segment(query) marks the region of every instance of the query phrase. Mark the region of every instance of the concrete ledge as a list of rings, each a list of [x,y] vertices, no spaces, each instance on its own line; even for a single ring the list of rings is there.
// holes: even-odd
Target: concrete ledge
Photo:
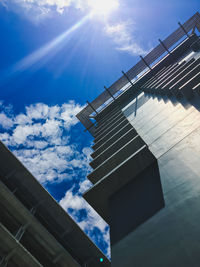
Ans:
[[[176,77],[170,84],[172,84],[169,88],[169,91],[174,94],[177,95],[179,92],[179,87],[183,85],[185,83],[191,78],[199,72],[200,68],[200,59],[198,59],[178,75]],[[172,83],[173,81],[173,84]]]
[[[111,129],[109,132],[96,142],[96,143],[91,147],[96,150],[99,147],[104,143],[105,143],[107,139],[111,138],[115,133],[119,131],[119,129],[120,129],[127,124],[128,121],[126,117],[124,115],[124,119],[121,121],[123,122],[121,122],[114,127],[112,128]]]
[[[113,117],[117,116],[121,114],[121,109],[120,111],[118,106],[117,109],[112,110],[106,117],[101,119],[102,120],[97,121],[98,123],[96,127],[97,132],[100,128],[101,128],[107,125],[113,118]]]
[[[188,61],[189,62],[184,62],[177,66],[176,67],[174,72],[169,75],[165,75],[164,80],[159,78],[158,77],[159,81],[157,82],[157,86],[154,88],[147,88],[146,91],[148,92],[165,94],[169,94],[174,93],[172,94],[178,95],[179,93],[179,89],[178,91],[179,86],[185,81],[182,79],[188,79],[183,77],[190,75],[190,72],[195,71],[195,69],[198,65],[200,62],[200,60],[198,59],[196,60],[193,58]]]
[[[9,190],[1,181],[0,184],[0,200],[1,200],[3,204],[12,216],[14,220],[18,222],[21,226],[25,225],[28,223],[29,224],[28,229],[29,234],[30,234],[35,238],[32,238],[36,240],[33,244],[37,241],[42,247],[44,243],[46,244],[45,249],[46,250],[45,257],[43,255],[43,258],[48,257],[48,260],[51,261],[51,255],[52,251],[56,256],[59,250],[60,255],[62,252],[62,257],[67,265],[80,266],[73,258],[66,249],[64,249],[62,245],[57,241],[31,213],[31,212],[26,209],[22,204]],[[10,225],[12,229],[12,222],[7,220],[5,225],[9,230],[9,225]],[[39,261],[41,260],[37,257],[40,251],[37,251],[35,256]],[[40,240],[42,240],[42,243],[40,244]],[[41,238],[37,239],[37,237],[38,236]],[[26,244],[24,244],[24,247],[26,247]],[[48,254],[49,250],[50,252],[48,256]],[[60,266],[64,266],[66,265],[62,265]]]
[[[134,127],[128,122],[126,122],[128,123],[112,136],[103,144],[95,150],[95,152],[91,154],[92,158],[94,158],[98,156],[100,154],[112,144],[116,141],[124,134],[128,131]]]
[[[198,73],[184,84],[184,85],[179,88],[180,91],[183,96],[187,98],[191,98],[193,96],[193,92],[192,88],[197,85],[200,80],[200,72]]]
[[[146,145],[145,145],[137,151],[124,161],[118,166],[104,177],[98,182],[89,190],[82,196],[88,201],[88,202],[102,217],[108,224],[109,222],[108,200],[112,194],[113,194],[126,184],[137,176],[137,175],[154,162],[156,162],[156,158],[154,156],[150,151]]]
[[[98,156],[92,161],[89,163],[92,168],[94,169],[96,168],[108,158],[112,155],[128,142],[133,138],[136,136],[136,132],[135,132],[134,128],[132,128],[123,135],[115,142],[105,150]]]
[[[194,87],[192,88],[194,89],[192,89],[194,93],[195,94],[199,96],[200,96],[200,83],[199,83]]]
[[[191,49],[195,52],[199,52],[200,50],[200,39],[197,40],[193,43],[191,45]]]
[[[125,117],[124,116],[123,114],[116,119],[114,119],[110,125],[101,131],[97,134],[94,140],[95,143],[99,141],[98,140],[102,139],[102,138],[114,128],[123,121]]]
[[[175,62],[175,63],[169,66],[161,75],[157,76],[157,80],[156,80],[152,83],[151,83],[149,87],[153,88],[157,88],[158,84],[164,80],[166,76],[170,75],[172,73],[170,72],[176,71],[177,68],[179,68],[179,66],[177,62]]]
[[[101,116],[101,113],[102,111],[95,116],[96,118],[97,123],[98,121],[98,125],[102,125],[102,124],[107,122],[107,121],[112,115],[117,113],[121,111],[119,107],[120,106],[115,106],[111,111],[103,116]]]
[[[193,58],[191,59],[173,74],[171,75],[173,76],[169,77],[167,83],[164,84],[164,86],[161,86],[159,89],[159,91],[162,95],[162,93],[166,94],[170,89],[170,87],[177,83],[184,75],[185,75],[195,67],[200,61],[198,59],[196,60]]]
[[[11,253],[9,252],[13,251],[13,256],[11,257],[12,259],[18,266],[23,267],[42,267],[42,265],[25,249],[10,233],[0,222],[0,251],[1,249],[6,252],[4,253],[6,254]]]
[[[109,127],[117,120],[122,117],[123,117],[123,114],[120,110],[120,113],[116,114],[115,120],[113,121],[112,119],[107,122],[109,123],[105,123],[97,129],[98,126],[96,126],[95,131],[95,137],[96,137]]]
[[[135,137],[123,146],[121,148],[108,158],[91,173],[87,176],[88,178],[93,184],[97,182],[109,172],[116,167],[121,164],[121,162],[125,160],[133,154],[144,145],[145,145],[144,141],[141,139],[139,135]]]
[[[158,79],[159,75],[160,75],[166,71],[166,69],[170,67],[170,65],[167,67],[165,66],[152,77],[146,82],[145,81],[144,85],[142,85],[141,89],[142,87],[142,89],[149,86],[152,82],[156,80],[157,77]]]
[[[42,186],[34,177],[12,153],[8,149],[1,141],[0,143],[0,157],[1,161],[0,168],[1,181],[9,188],[10,184],[12,184],[12,189],[18,188],[15,194],[22,204],[30,209],[36,206],[39,206],[39,216],[35,215],[41,224],[45,221],[45,227],[64,248],[69,251],[73,258],[77,261],[82,264],[89,260],[90,260],[89,266],[99,266],[99,258],[104,258],[103,266],[110,266],[110,262],[100,250],[66,212],[46,190]],[[27,264],[25,267],[32,266]],[[64,237],[63,234],[68,231]]]
[[[152,78],[155,78],[150,81],[152,82],[149,82],[145,83],[144,87],[151,88],[152,88],[152,85],[157,82],[159,78],[163,76],[173,65],[171,64],[161,70],[160,72],[156,73],[154,77]]]
[[[177,70],[172,72],[174,73],[171,73],[168,77],[167,75],[166,79],[161,82],[156,88],[158,91],[158,92],[162,91],[162,89],[165,85],[170,83],[171,80],[175,77],[176,77],[176,75],[182,71],[188,66],[196,60],[193,58],[191,59],[187,62],[182,62],[184,63],[177,65],[180,66],[176,69]]]

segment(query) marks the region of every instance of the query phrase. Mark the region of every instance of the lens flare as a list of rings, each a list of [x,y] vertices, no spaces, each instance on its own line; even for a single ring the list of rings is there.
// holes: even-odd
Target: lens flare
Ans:
[[[90,19],[90,15],[88,15],[84,17],[70,28],[63,33],[61,34],[51,41],[23,59],[14,65],[13,68],[14,71],[22,71],[32,66],[41,60],[44,60],[47,55],[49,59],[50,53],[53,55],[61,49],[63,48],[63,46],[67,40],[67,39],[70,35],[71,34],[79,28],[89,19]]]
[[[33,52],[11,66],[7,69],[0,73],[0,86],[1,86],[12,78],[16,77],[18,75],[24,71],[29,70],[27,69],[33,68],[35,69],[39,68],[56,55],[66,44],[70,39],[71,34],[77,30],[81,27],[89,20],[90,20],[91,16],[90,13],[83,17],[83,18],[68,29],[49,42]]]

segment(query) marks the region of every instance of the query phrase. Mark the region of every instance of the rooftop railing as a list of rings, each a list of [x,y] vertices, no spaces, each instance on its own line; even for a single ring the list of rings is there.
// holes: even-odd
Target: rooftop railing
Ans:
[[[104,91],[95,99],[85,107],[82,111],[77,114],[77,117],[88,131],[93,135],[94,133],[94,124],[90,117],[94,113],[98,113],[98,108],[99,110],[101,106],[105,108],[106,104],[114,100],[113,96],[120,92],[124,87],[129,88],[127,86],[129,83],[131,88],[132,80],[135,80],[140,74],[146,70],[150,69],[157,63],[158,59],[160,59],[166,55],[166,52],[170,54],[170,50],[174,48],[174,45],[178,43],[185,35],[189,38],[189,33],[190,31],[194,32],[195,28],[200,32],[200,15],[198,11],[189,19],[183,24],[179,23],[179,28],[177,29],[163,41],[159,40],[160,44],[159,44],[143,58],[140,55],[141,60],[129,70],[108,88]]]

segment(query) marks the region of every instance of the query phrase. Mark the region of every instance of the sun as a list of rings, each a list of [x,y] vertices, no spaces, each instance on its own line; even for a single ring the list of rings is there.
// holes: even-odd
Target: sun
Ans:
[[[91,10],[92,15],[103,16],[103,17],[107,17],[115,10],[119,7],[119,1],[117,0],[87,0],[89,7]]]

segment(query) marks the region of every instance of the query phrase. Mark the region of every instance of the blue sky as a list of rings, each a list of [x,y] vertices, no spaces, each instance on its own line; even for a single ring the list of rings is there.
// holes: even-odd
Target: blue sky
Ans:
[[[127,71],[131,67],[139,60],[139,55],[144,55],[158,44],[158,38],[163,39],[178,27],[178,21],[183,22],[199,10],[199,0],[174,0],[162,1],[154,0],[150,1],[144,0],[106,0],[115,4],[116,8],[108,15],[98,13],[93,2],[97,5],[106,1],[103,0],[0,0],[0,31],[1,35],[0,54],[0,138],[17,156],[63,207],[79,224],[83,229],[103,251],[107,255],[109,255],[109,229],[106,224],[82,198],[81,194],[91,186],[90,182],[85,178],[90,170],[88,163],[92,139],[89,134],[83,132],[83,128],[74,116],[82,109],[87,100],[91,101],[103,91],[104,85],[108,86],[121,76],[121,70]]]

